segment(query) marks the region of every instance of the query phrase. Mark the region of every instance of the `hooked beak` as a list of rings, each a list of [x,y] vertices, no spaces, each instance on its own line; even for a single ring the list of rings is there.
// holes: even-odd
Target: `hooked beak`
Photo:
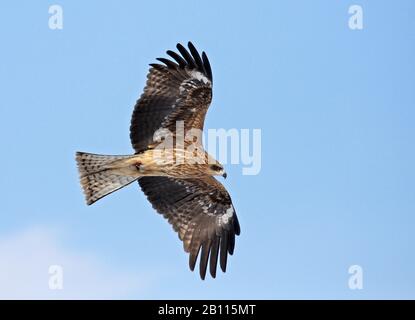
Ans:
[[[223,173],[222,177],[225,179],[227,178],[227,173],[225,173],[227,172]]]

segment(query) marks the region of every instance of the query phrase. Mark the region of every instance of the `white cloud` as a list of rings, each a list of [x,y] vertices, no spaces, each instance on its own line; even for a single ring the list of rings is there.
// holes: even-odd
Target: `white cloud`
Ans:
[[[59,242],[58,233],[50,229],[40,228],[32,228],[25,231],[0,238],[0,299],[95,299],[142,298],[144,293],[149,286],[148,279],[142,275],[127,271],[110,268],[91,255],[74,252],[65,249]],[[50,265],[60,265],[63,269],[63,290],[49,290],[49,269]]]

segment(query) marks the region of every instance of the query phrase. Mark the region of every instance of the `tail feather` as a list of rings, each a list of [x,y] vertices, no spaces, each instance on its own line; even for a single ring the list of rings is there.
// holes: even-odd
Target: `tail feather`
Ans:
[[[76,152],[76,159],[80,176],[80,180],[85,196],[87,204],[90,205],[107,195],[129,184],[138,179],[138,176],[126,176],[119,173],[111,164],[118,160],[131,158],[131,156],[122,156],[100,155],[80,152]]]

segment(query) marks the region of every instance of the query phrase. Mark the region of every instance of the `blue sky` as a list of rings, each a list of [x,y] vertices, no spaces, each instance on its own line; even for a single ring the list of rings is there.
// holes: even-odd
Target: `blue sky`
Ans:
[[[6,1],[0,3],[0,88],[0,137],[3,150],[2,157],[0,245],[0,297],[47,298],[110,298],[227,299],[326,298],[330,299],[415,298],[415,169],[415,89],[415,38],[414,1],[387,1],[189,1]],[[124,154],[132,152],[129,140],[129,122],[133,106],[144,85],[149,64],[177,43],[189,41],[208,53],[214,73],[214,100],[207,117],[206,128],[259,128],[262,132],[262,170],[258,176],[243,176],[240,165],[227,165],[228,178],[225,183],[232,196],[243,231],[237,239],[235,255],[229,259],[228,272],[203,281],[188,269],[188,260],[176,235],[166,221],[153,210],[135,183],[90,207],[86,206],[79,186],[74,154],[77,150],[108,154]],[[48,265],[62,265],[64,272],[64,290],[48,290]],[[364,15],[364,30],[350,30],[348,8],[354,4],[362,5]],[[63,30],[50,30],[48,7],[53,4],[62,5],[64,15]],[[356,264],[363,268],[363,290],[350,290],[348,268]]]

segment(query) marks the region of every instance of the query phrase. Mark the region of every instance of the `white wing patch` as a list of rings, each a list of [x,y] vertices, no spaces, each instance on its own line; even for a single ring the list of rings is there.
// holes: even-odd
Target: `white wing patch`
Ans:
[[[189,72],[192,78],[196,79],[206,84],[210,84],[211,83],[209,79],[202,73],[198,71],[193,70]]]
[[[219,225],[223,225],[228,223],[231,218],[232,218],[234,213],[234,209],[232,205],[226,210],[225,214],[224,214],[219,217]]]

